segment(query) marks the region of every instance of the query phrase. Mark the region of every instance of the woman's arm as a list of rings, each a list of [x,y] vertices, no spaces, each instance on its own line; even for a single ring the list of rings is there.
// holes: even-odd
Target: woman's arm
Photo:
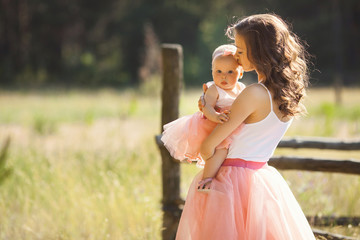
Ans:
[[[214,154],[215,148],[218,145],[229,135],[243,122],[253,113],[258,109],[261,102],[263,102],[258,99],[262,99],[263,95],[263,89],[259,89],[255,84],[244,89],[240,94],[235,100],[231,108],[228,121],[224,123],[217,126],[212,132],[204,141],[201,146],[200,152],[203,159],[206,160],[210,158]]]
[[[205,93],[204,98],[205,102],[205,106],[203,106],[202,110],[204,115],[211,121],[218,123],[222,123],[227,121],[228,120],[228,116],[224,113],[219,113],[215,111],[215,107],[218,96],[219,96],[215,85],[213,85],[209,87]]]

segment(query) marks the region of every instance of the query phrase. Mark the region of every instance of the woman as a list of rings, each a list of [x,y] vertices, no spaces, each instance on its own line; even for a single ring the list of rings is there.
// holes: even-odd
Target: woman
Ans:
[[[210,172],[201,172],[196,176],[190,188],[178,229],[177,240],[200,240],[223,239],[268,240],[315,239],[311,229],[300,207],[286,183],[277,170],[267,164],[277,145],[292,122],[294,116],[304,111],[301,101],[305,95],[305,89],[308,83],[306,52],[295,34],[291,32],[286,24],[280,17],[270,14],[260,14],[245,18],[228,28],[228,36],[235,40],[235,44],[237,48],[236,59],[245,71],[256,71],[259,83],[248,86],[236,99],[232,106],[228,121],[220,125],[206,138],[201,147],[201,154],[207,164],[218,164],[212,157],[216,146],[241,124],[245,123],[241,131],[235,135],[229,149],[228,155],[215,177]],[[209,189],[208,193],[199,192],[195,189],[199,181],[203,188]]]

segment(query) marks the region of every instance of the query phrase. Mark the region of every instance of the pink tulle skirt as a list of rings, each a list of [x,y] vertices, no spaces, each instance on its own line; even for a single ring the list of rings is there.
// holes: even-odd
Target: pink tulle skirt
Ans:
[[[210,191],[206,193],[197,191],[196,186],[201,179],[202,175],[202,170],[194,179],[190,187],[179,225],[176,238],[178,240],[290,240],[308,240],[315,239],[309,224],[302,211],[299,205],[285,181],[276,169],[266,164],[251,166],[229,164],[229,160],[227,159],[212,182]]]
[[[202,166],[204,163],[201,157],[200,152],[200,147],[202,143],[205,139],[214,129],[218,124],[205,118],[201,112],[196,112],[195,114],[191,115],[184,116],[176,120],[164,125],[164,130],[161,139],[167,149],[172,157],[181,161],[187,159],[189,162],[194,161],[198,161],[198,166]],[[232,140],[232,136],[242,128],[240,127],[229,136],[222,142],[217,146],[217,149],[224,148],[228,148]]]

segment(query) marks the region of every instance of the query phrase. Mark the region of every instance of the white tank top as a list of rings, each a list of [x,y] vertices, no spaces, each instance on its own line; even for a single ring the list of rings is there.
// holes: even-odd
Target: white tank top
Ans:
[[[219,95],[218,100],[217,98],[216,106],[223,110],[226,109],[230,109],[231,106],[236,98],[245,87],[245,86],[243,83],[239,82],[237,82],[238,86],[236,88],[236,96],[232,96],[228,94],[225,90],[217,86],[215,84],[212,80],[211,82],[208,82],[205,84],[209,87],[214,84],[215,86]]]
[[[282,122],[273,111],[273,107],[271,94],[267,88],[263,84],[259,83],[267,90],[270,100],[271,106],[271,110],[269,114],[262,120],[258,122],[247,124],[245,124],[239,133],[233,136],[232,142],[230,145],[228,154],[227,158],[238,158],[249,161],[260,162],[267,162],[273,154],[276,147],[287,130],[292,122],[293,118],[286,122]]]

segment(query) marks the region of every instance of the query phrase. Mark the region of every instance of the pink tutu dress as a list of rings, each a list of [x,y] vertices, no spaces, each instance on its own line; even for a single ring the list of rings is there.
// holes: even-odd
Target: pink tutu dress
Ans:
[[[212,132],[217,125],[218,124],[209,120],[199,111],[192,115],[184,116],[163,126],[164,130],[161,139],[171,156],[181,161],[187,159],[188,162],[197,161],[197,166],[203,167],[204,163],[200,155],[200,147],[205,138]],[[223,89],[215,85],[219,95],[216,105],[220,110],[222,112],[231,108],[231,106],[235,99],[246,86],[242,83],[238,82],[236,97],[231,96]],[[231,142],[232,134],[224,140],[217,148],[228,148]],[[207,85],[209,87],[215,83],[213,82],[208,82]],[[233,132],[240,131],[240,127]]]
[[[244,125],[240,132],[236,133],[229,148],[228,155],[211,184],[210,192],[204,193],[196,190],[197,183],[202,179],[202,170],[194,179],[189,190],[178,228],[176,240],[218,240],[222,239],[231,240],[316,240],[310,226],[299,205],[285,181],[276,169],[267,164],[281,138],[282,138],[292,121],[284,122],[280,121],[270,106],[271,110],[266,118],[258,122]],[[270,100],[271,95],[269,91]]]

